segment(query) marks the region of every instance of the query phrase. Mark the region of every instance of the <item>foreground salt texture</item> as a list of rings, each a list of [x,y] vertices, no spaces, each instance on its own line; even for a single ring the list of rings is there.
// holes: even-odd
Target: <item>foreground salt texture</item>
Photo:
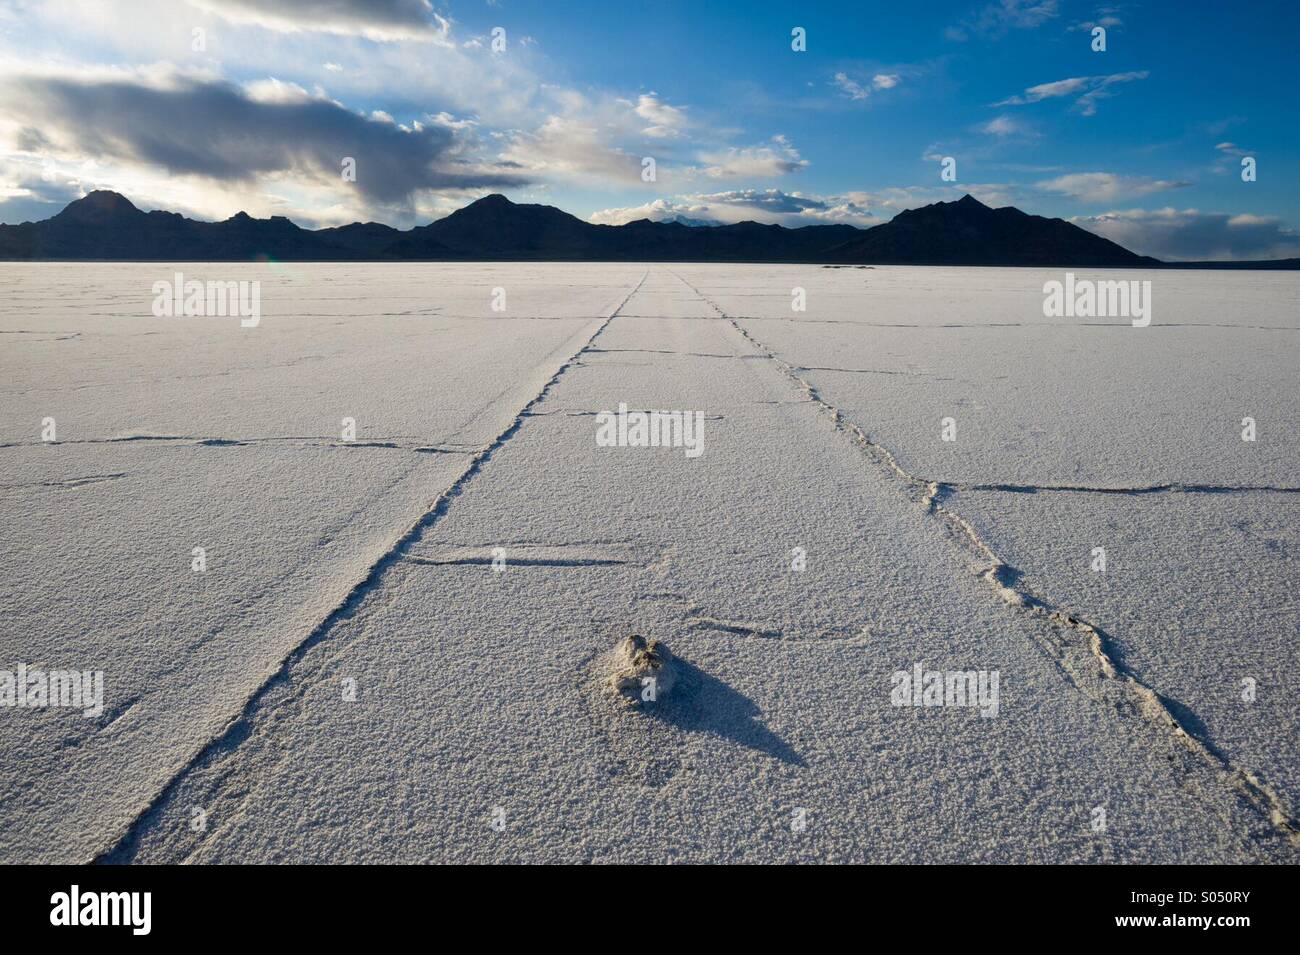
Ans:
[[[1265,273],[1112,273],[1154,281],[1154,323],[1043,318],[1041,284],[1061,273],[1029,270],[622,265],[191,266],[193,277],[261,280],[264,318],[255,329],[228,318],[154,319],[149,289],[171,265],[0,265],[4,408],[0,436],[0,669],[40,665],[105,671],[106,712],[94,720],[68,710],[0,709],[0,859],[68,861],[1295,861],[1300,782],[1296,578],[1299,280]],[[602,694],[598,659],[630,632],[666,641],[676,656],[678,683],[660,704],[618,708]],[[1000,673],[999,710],[891,706],[891,675],[914,666]],[[703,412],[704,450],[597,447],[596,414],[619,407]],[[1258,441],[1240,440],[1242,417],[1257,419]],[[191,571],[192,547],[206,548],[208,571]],[[58,443],[40,441],[44,418],[56,419]],[[1096,546],[1107,548],[1106,573],[1089,569]],[[791,311],[793,288],[807,289],[807,312]],[[957,441],[939,440],[944,417],[956,421]],[[356,441],[341,440],[341,419],[356,419]],[[806,570],[791,571],[793,548],[807,551]]]

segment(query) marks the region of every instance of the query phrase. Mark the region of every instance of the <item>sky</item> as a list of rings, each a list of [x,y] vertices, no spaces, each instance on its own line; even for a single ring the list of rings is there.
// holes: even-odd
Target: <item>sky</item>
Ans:
[[[1300,133],[1295,66],[1300,38],[1300,3],[1263,0],[1106,3],[1041,0],[818,3],[453,0],[0,0],[0,223],[48,218],[91,189],[114,189],[145,209],[165,208],[203,219],[284,214],[306,228],[374,220],[404,228],[434,220],[489,192],[557,206],[589,221],[614,224],[644,218],[720,224],[750,219],[795,226],[841,222],[869,228],[908,208],[971,194],[983,202],[1070,220],[1138,252],[1169,259],[1254,259],[1300,255]],[[1243,159],[1254,160],[1255,181],[1243,181]]]

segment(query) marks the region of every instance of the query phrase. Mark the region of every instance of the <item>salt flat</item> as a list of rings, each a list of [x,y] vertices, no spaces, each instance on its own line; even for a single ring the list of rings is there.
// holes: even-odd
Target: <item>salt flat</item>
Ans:
[[[1296,861],[1297,767],[1297,350],[1300,280],[1282,273],[1135,273],[1154,284],[1153,324],[1043,317],[1040,270],[624,265],[196,265],[0,265],[2,358],[0,664],[104,670],[105,713],[91,720],[69,709],[0,709],[0,857],[7,861],[489,861]],[[679,684],[663,699],[629,711],[602,692],[599,656],[633,631],[664,640],[680,658]],[[262,281],[262,320],[154,318],[149,287],[178,270],[195,277]],[[892,705],[892,675],[914,667],[999,673],[997,710]],[[619,407],[700,412],[703,449],[597,446],[597,414]],[[1241,441],[1242,417],[1257,420],[1257,440]],[[192,547],[206,548],[207,570],[191,570]],[[1090,567],[1097,546],[1108,550],[1104,573]],[[57,422],[57,441],[42,441],[44,418]]]

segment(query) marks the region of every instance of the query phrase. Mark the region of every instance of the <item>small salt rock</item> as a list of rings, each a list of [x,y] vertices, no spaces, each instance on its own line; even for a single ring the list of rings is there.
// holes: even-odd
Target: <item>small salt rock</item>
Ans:
[[[631,635],[621,640],[612,655],[612,673],[609,679],[609,687],[622,697],[628,705],[637,706],[657,702],[670,692],[675,681],[674,658],[666,645],[657,640],[649,640],[639,635]]]

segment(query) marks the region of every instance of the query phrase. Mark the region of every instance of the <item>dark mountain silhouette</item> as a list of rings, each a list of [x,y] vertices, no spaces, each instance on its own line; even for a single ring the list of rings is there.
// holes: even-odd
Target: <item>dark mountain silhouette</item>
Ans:
[[[401,235],[388,251],[394,258],[409,259],[576,259],[583,260],[605,258],[598,228],[552,206],[513,203],[504,196],[494,193],[427,225],[417,227]]]
[[[502,195],[489,195],[437,221],[405,231],[374,222],[314,230],[302,229],[286,218],[255,219],[242,212],[222,222],[202,222],[164,211],[143,212],[118,193],[96,190],[46,221],[0,226],[0,260],[211,261],[658,261],[1090,267],[1154,267],[1164,265],[1062,220],[1029,215],[1011,207],[991,209],[970,196],[899,213],[892,221],[866,230],[847,225],[818,225],[791,229],[749,221],[730,225],[705,225],[639,220],[621,226],[593,225],[551,206],[513,203]],[[1300,259],[1258,263],[1174,263],[1178,266],[1296,268]]]
[[[62,212],[42,222],[0,227],[0,259],[67,260],[136,260],[167,261],[248,260],[266,257],[281,259],[346,259],[367,257],[353,251],[365,243],[353,240],[351,246],[332,241],[325,233],[303,230],[283,216],[259,221],[242,212],[222,222],[202,222],[164,211],[142,212],[123,196],[109,191],[96,191],[69,204]]]
[[[1148,266],[1156,260],[1134,254],[1115,243],[1065,221],[1029,215],[1011,206],[993,210],[968,194],[958,201],[938,203],[900,213],[891,221],[866,231],[828,253],[837,261],[888,264],[982,265],[1110,267]]]

